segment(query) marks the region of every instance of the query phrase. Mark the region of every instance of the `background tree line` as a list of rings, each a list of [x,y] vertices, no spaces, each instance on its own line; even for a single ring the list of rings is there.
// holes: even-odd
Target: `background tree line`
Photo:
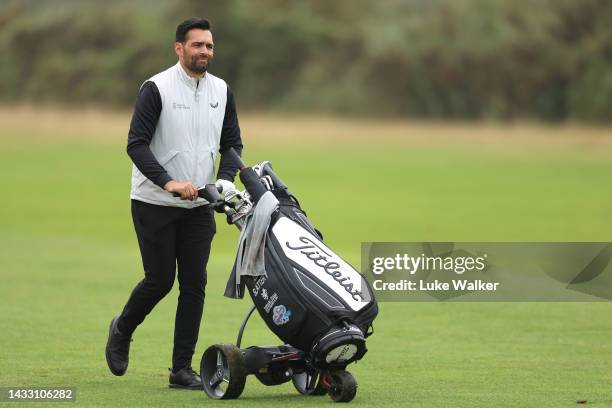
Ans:
[[[175,27],[180,20],[192,16],[203,16],[212,20],[217,48],[211,71],[230,82],[241,109],[336,113],[352,115],[474,119],[487,118],[535,118],[550,120],[612,121],[612,1],[606,0],[291,0],[160,1],[94,2],[68,0],[0,1],[0,99],[2,103],[27,102],[57,102],[74,105],[86,103],[119,106],[131,106],[141,82],[175,61],[172,46]]]

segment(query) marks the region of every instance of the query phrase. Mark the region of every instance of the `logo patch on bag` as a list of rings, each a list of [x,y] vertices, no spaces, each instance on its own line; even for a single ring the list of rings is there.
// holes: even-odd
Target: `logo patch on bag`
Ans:
[[[254,296],[257,296],[259,292],[266,280],[266,276],[262,276],[257,279],[253,288],[252,287],[252,292]]]
[[[273,322],[277,325],[282,325],[286,323],[290,320],[291,315],[291,311],[286,309],[287,308],[283,305],[279,305],[275,307],[274,306],[273,313],[273,318],[272,316]]]
[[[268,300],[265,306],[264,307],[265,312],[268,314],[278,299],[278,297],[277,293],[272,293],[274,294],[270,295]]]

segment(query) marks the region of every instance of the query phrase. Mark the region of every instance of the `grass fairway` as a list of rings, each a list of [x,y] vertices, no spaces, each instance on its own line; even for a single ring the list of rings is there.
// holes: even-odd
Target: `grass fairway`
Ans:
[[[100,137],[100,122],[95,136],[68,137],[58,129],[38,128],[33,123],[0,126],[0,160],[2,203],[0,214],[0,288],[2,333],[0,337],[0,387],[76,387],[78,406],[188,406],[311,407],[332,403],[328,397],[300,397],[290,384],[267,388],[251,377],[240,400],[216,403],[201,393],[167,389],[167,368],[170,363],[176,288],[159,305],[135,334],[128,373],[120,379],[109,374],[103,354],[109,320],[123,305],[133,285],[141,278],[140,261],[129,212],[129,164],[121,134]],[[354,145],[347,136],[338,143],[320,137],[315,145],[304,143],[306,133],[342,132],[342,125],[304,128],[299,122],[286,121],[276,127],[295,137],[278,145],[264,135],[258,117],[243,120],[248,162],[270,159],[281,176],[292,188],[330,246],[358,267],[361,241],[612,241],[611,147],[608,140],[589,133],[580,139],[554,137],[555,129],[526,128],[527,136],[513,129],[473,129],[479,136],[453,142],[451,128],[445,127],[438,138],[411,137],[416,128],[406,127],[406,140],[399,138],[403,128],[352,125],[361,132]],[[612,339],[610,304],[603,303],[384,303],[368,345],[370,351],[364,360],[350,367],[360,386],[352,406],[405,407],[573,407],[581,399],[596,407],[612,407]],[[209,273],[205,314],[193,366],[209,344],[234,341],[240,321],[251,303],[222,298],[238,234],[219,217]],[[249,325],[243,344],[273,344],[277,341],[257,318]],[[540,131],[554,135],[537,138]],[[497,134],[486,140],[487,131]]]

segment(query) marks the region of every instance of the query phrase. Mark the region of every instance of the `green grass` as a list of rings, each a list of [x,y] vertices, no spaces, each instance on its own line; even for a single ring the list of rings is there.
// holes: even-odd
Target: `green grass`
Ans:
[[[129,212],[129,163],[122,144],[15,138],[0,137],[0,188],[3,194],[0,212],[0,320],[3,329],[0,338],[0,386],[76,386],[78,406],[185,406],[212,405],[261,407],[280,406],[309,407],[332,403],[327,397],[308,398],[297,395],[290,384],[267,388],[250,377],[242,397],[233,403],[208,400],[202,393],[168,390],[166,367],[170,364],[176,289],[161,302],[136,333],[128,373],[119,379],[108,372],[103,354],[108,321],[121,308],[134,284],[141,278],[140,261]],[[355,265],[359,264],[360,241],[612,241],[612,190],[608,187],[612,164],[607,151],[559,149],[550,152],[437,146],[414,147],[289,147],[282,150],[248,146],[247,162],[268,159],[296,193],[315,224],[325,233],[327,243]],[[376,334],[369,340],[367,357],[352,368],[360,387],[353,406],[462,407],[571,407],[583,398],[596,407],[612,406],[612,350],[609,303],[384,303],[375,324]],[[237,233],[219,218],[209,272],[205,313],[194,365],[209,344],[232,341],[250,300],[236,301],[221,297],[231,264]],[[251,321],[243,344],[273,344],[277,341],[258,319]]]

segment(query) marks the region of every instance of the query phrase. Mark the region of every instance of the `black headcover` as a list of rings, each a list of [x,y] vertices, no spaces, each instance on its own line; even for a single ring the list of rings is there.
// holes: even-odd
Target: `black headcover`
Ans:
[[[248,167],[240,170],[240,179],[253,200],[255,204],[267,190],[266,189],[261,182],[256,172],[252,168]]]

